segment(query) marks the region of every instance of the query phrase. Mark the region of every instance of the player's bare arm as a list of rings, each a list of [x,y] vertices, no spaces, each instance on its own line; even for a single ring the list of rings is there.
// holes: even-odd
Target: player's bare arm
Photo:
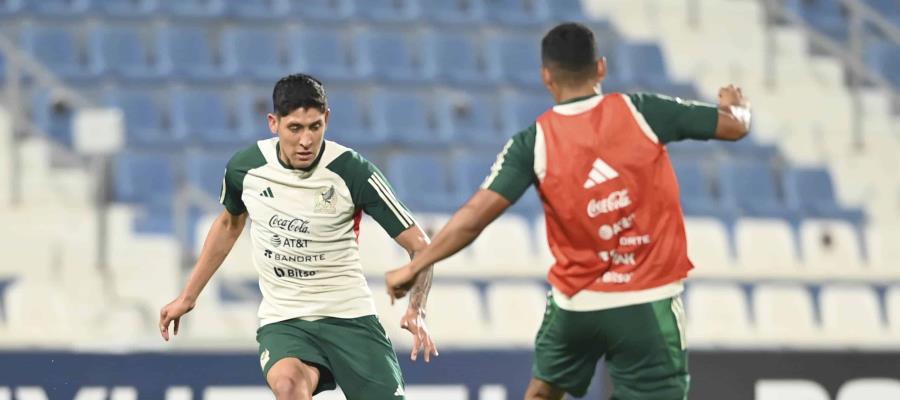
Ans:
[[[444,228],[437,233],[431,243],[420,252],[411,262],[404,266],[386,273],[386,285],[388,292],[392,299],[401,298],[411,291],[421,272],[433,264],[453,255],[475,240],[482,231],[511,205],[509,201],[495,192],[485,189],[480,189],[453,215]]]
[[[733,85],[729,85],[719,90],[719,116],[715,134],[716,139],[731,141],[736,141],[741,139],[746,136],[750,129],[751,115],[750,105],[743,96],[741,89]]]
[[[211,226],[197,262],[190,277],[181,294],[174,300],[161,309],[159,326],[162,337],[167,341],[169,340],[169,325],[174,321],[174,335],[178,334],[181,317],[194,308],[197,298],[209,280],[225,260],[244,228],[247,218],[247,213],[235,215],[223,210]]]
[[[422,273],[417,275],[411,284],[409,305],[401,321],[401,327],[412,333],[414,338],[410,359],[416,361],[420,351],[424,352],[425,361],[429,362],[432,354],[437,356],[438,352],[425,323],[427,298],[431,287],[433,272],[433,264],[427,264]],[[419,227],[414,225],[399,234],[395,239],[408,253],[411,260],[416,258],[419,254],[429,244],[429,238]]]

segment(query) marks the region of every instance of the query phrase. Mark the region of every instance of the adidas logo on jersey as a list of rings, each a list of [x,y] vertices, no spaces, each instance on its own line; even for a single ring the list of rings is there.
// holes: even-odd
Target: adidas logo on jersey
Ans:
[[[598,157],[594,162],[591,170],[588,174],[588,178],[584,183],[584,188],[589,189],[599,184],[618,177],[618,173],[611,167]]]
[[[273,192],[270,187],[267,187],[266,189],[259,193],[261,197],[274,198],[274,196]]]

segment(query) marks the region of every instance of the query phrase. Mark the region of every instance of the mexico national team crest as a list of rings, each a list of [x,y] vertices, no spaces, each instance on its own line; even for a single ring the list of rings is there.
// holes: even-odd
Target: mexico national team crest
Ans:
[[[314,212],[324,214],[334,214],[336,211],[336,206],[335,189],[333,185],[328,188],[317,194],[315,199],[315,203]]]

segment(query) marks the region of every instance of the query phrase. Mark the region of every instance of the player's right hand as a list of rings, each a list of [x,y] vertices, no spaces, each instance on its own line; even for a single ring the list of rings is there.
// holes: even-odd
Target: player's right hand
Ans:
[[[181,297],[180,296],[162,308],[160,312],[160,316],[159,327],[162,338],[167,341],[170,339],[169,334],[169,325],[174,321],[174,335],[178,334],[180,323],[180,318],[194,308],[194,302]]]
[[[745,106],[745,100],[742,93],[741,88],[732,84],[721,88],[720,89],[718,94],[719,100],[719,105],[728,107],[729,106]]]

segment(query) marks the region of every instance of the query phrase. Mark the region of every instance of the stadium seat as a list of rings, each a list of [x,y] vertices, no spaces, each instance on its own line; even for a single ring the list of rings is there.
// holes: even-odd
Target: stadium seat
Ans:
[[[900,17],[900,5],[896,1],[890,0],[865,0],[865,3],[876,10],[880,15],[887,17]]]
[[[486,86],[492,84],[496,78],[495,71],[488,70],[487,60],[482,50],[479,37],[467,32],[455,30],[432,31],[427,37],[424,48],[431,59],[430,63],[434,68],[435,78],[455,86],[460,85]]]
[[[539,116],[550,109],[553,105],[552,99],[545,93],[529,92],[505,93],[501,98],[503,128],[511,132],[505,133],[510,137],[514,134],[534,124]]]
[[[360,256],[364,273],[370,276],[379,276],[389,270],[396,268],[409,260],[409,258],[405,251],[397,244],[375,220],[368,216],[361,219],[358,240]]]
[[[3,19],[13,17],[17,17],[23,8],[23,0],[7,0],[3,1],[0,1],[0,19]],[[441,0],[434,0],[439,1]]]
[[[43,18],[52,18],[56,17],[73,18],[83,17],[89,9],[91,0],[42,0],[40,1],[27,1],[23,2],[24,6],[24,10],[35,14]]]
[[[267,84],[259,86],[241,86],[235,87],[232,95],[235,97],[238,129],[242,136],[259,140],[273,137],[272,133],[268,125],[267,114],[273,111],[272,96],[272,85]],[[328,135],[325,139],[331,139]],[[330,90],[328,96],[330,99]]]
[[[288,0],[244,0],[240,1],[227,1],[225,11],[229,16],[240,19],[255,20],[273,20],[285,18],[294,14],[289,14],[289,5]]]
[[[900,61],[900,50],[894,45],[884,42],[878,42],[867,45],[865,57],[867,64],[878,71],[895,86],[900,86],[900,71],[895,67]]]
[[[900,339],[900,285],[895,284],[889,287],[888,288],[885,294],[885,305],[889,335],[894,339]]]
[[[531,249],[535,247],[531,240],[530,228],[528,222],[524,217],[513,214],[509,214],[492,221],[472,244],[473,254],[473,260],[476,269],[487,275],[525,276],[542,277],[546,270],[535,263],[535,255]]]
[[[788,218],[794,216],[792,210],[787,209],[787,205],[780,194],[780,181],[779,177],[768,163],[748,160],[733,160],[733,162],[723,164],[720,170],[720,179],[723,196],[723,200],[727,206],[733,205],[739,208],[745,215],[757,217]]]
[[[820,294],[822,328],[825,337],[834,343],[846,346],[862,346],[884,344],[885,326],[882,324],[880,304],[877,293],[872,287],[861,285],[852,285],[830,284],[822,288]]]
[[[221,266],[218,271],[221,275],[223,279],[233,283],[237,282],[256,281],[259,277],[254,265],[248,261],[252,259],[252,246],[250,235],[249,227],[247,227],[238,239]],[[217,212],[202,215],[194,225],[193,238],[194,245],[192,254],[198,258],[204,244],[212,224],[221,213]],[[215,298],[219,297],[217,291],[219,287],[217,284],[214,288],[210,288],[204,291],[204,293],[212,293]]]
[[[292,15],[297,15],[304,20],[308,20],[326,22],[345,21],[354,15],[355,9],[353,0],[288,0],[290,9],[289,12]]]
[[[0,249],[6,256],[5,262],[0,263],[0,278],[6,279],[13,278],[33,278],[41,280],[49,280],[58,264],[52,252],[48,251],[22,251],[22,249],[29,249],[36,243],[46,243],[48,237],[52,237],[52,228],[36,227],[32,226],[27,229],[18,228],[14,230],[6,229],[0,232]]]
[[[590,19],[583,9],[583,2],[580,0],[550,0],[546,2],[549,9],[549,13],[552,20],[557,21],[567,21],[588,22]]]
[[[205,203],[217,202],[221,193],[225,169],[228,162],[233,155],[229,152],[214,152],[204,151],[202,152],[189,152],[185,153],[185,170],[187,183],[207,196],[211,200]]]
[[[157,0],[134,0],[130,1],[112,0],[91,0],[93,10],[97,11],[106,16],[118,18],[141,18],[151,16],[157,12],[159,4]]]
[[[863,258],[860,249],[858,237],[853,227],[844,221],[836,220],[804,220],[800,227],[800,237],[803,253],[804,263],[810,271],[814,270],[829,271],[845,274],[859,274]]]
[[[726,212],[714,194],[713,180],[709,176],[703,163],[694,159],[680,159],[672,161],[673,166],[676,173],[680,192],[681,203],[682,209],[686,215],[696,215],[720,217],[724,217]]]
[[[432,77],[434,69],[429,60],[422,53],[423,46],[420,39],[420,35],[398,29],[381,28],[380,29],[358,32],[357,40],[358,40],[357,48],[360,53],[359,57],[362,61],[363,69],[372,73],[374,78],[393,83],[424,83]]]
[[[438,272],[447,276],[470,278],[485,275],[485,271],[479,270],[476,266],[474,259],[474,252],[472,246],[468,246],[452,256],[438,263]],[[415,212],[416,221],[429,236],[433,237],[445,226],[450,217],[449,213],[429,213]]]
[[[21,36],[21,44],[24,49],[54,73],[65,80],[88,83],[98,78],[96,71],[90,70],[90,65],[86,62],[84,49],[79,45],[78,31],[76,27],[65,24],[41,25],[26,25],[23,29]]]
[[[705,218],[689,217],[684,220],[687,240],[688,254],[698,273],[702,274],[731,273],[735,272],[733,268],[734,262],[731,256],[728,232],[720,220],[712,218]]]
[[[820,330],[816,323],[814,303],[809,290],[803,286],[784,284],[759,284],[755,288],[753,295],[753,307],[760,340],[769,343],[800,346],[807,345],[817,342],[820,336]]]
[[[615,49],[616,57],[613,61],[613,74],[624,83],[629,83],[647,87],[664,86],[670,82],[664,57],[660,48],[656,43],[646,42],[635,42],[621,41]]]
[[[869,259],[869,263],[874,269],[882,271],[900,271],[900,246],[896,246],[896,238],[900,237],[900,228],[895,225],[872,225],[867,228],[866,235],[866,241]]]
[[[549,247],[547,232],[546,222],[544,214],[540,213],[538,216],[534,218],[532,225],[534,228],[532,239],[535,244],[536,255],[537,264],[546,272],[556,262]]]
[[[772,273],[790,273],[798,270],[800,263],[795,243],[795,239],[790,227],[784,221],[773,219],[760,219],[742,218],[736,222],[734,230],[737,259],[739,263],[747,272]]]
[[[435,101],[437,123],[440,129],[446,132],[453,138],[467,145],[480,147],[493,152],[499,153],[506,141],[521,128],[501,126],[499,115],[499,101],[493,93],[481,92],[445,91],[436,96]]]
[[[123,87],[106,93],[104,102],[107,106],[118,107],[123,112],[128,146],[136,147],[153,146],[172,147],[184,142],[187,138],[175,136],[168,126],[168,108],[162,103],[162,98],[152,88],[140,86],[133,87]]]
[[[838,391],[835,400],[859,400],[882,399],[889,399],[900,398],[900,383],[896,379],[882,378],[857,378],[849,381],[843,384]]]
[[[490,340],[485,334],[487,326],[478,290],[471,284],[434,282],[428,301],[429,312],[434,315],[438,315],[442,317],[429,320],[429,328],[436,343],[443,343],[443,348],[456,348],[483,345]]]
[[[483,0],[489,17],[493,20],[506,24],[524,26],[539,26],[547,22],[550,16],[546,2],[543,0]]]
[[[482,22],[486,17],[486,9],[485,11],[483,0],[421,0],[421,11],[428,20],[440,24],[476,24]]]
[[[543,84],[540,77],[540,37],[533,35],[509,32],[488,37],[487,48],[488,64],[491,71],[496,71],[507,83],[531,89],[543,89]]]
[[[119,153],[115,165],[114,190],[115,200],[125,202],[137,202],[170,201],[175,189],[175,180],[174,161],[170,155],[159,153],[134,151]]]
[[[544,315],[547,301],[547,290],[543,285],[535,283],[497,283],[490,284],[485,292],[488,310],[490,337],[497,341],[498,345],[526,348],[530,349],[533,344]]]
[[[454,180],[454,190],[456,193],[457,201],[461,205],[477,191],[485,180],[491,173],[491,169],[496,159],[497,155],[489,152],[474,152],[466,154],[460,155],[454,158],[452,171]]]
[[[790,203],[798,204],[805,214],[809,216],[823,218],[845,218],[853,222],[862,222],[862,213],[858,210],[852,210],[846,209],[837,203],[831,179],[827,170],[816,168],[790,168],[785,175],[785,191]]]
[[[5,315],[7,331],[20,343],[41,344],[55,343],[58,345],[83,338],[77,337],[72,337],[74,332],[72,321],[67,316],[66,300],[58,286],[44,280],[30,279],[22,279],[13,283],[6,289],[5,302]]]
[[[250,78],[268,84],[272,84],[289,72],[286,63],[286,55],[281,44],[282,35],[278,30],[270,28],[263,28],[250,25],[245,25],[223,31],[223,38],[225,66],[243,79]]]
[[[431,100],[432,96],[430,92],[413,90],[391,89],[380,89],[374,93],[373,98],[378,100],[372,104],[373,129],[383,137],[387,137],[392,141],[410,145],[434,146],[448,143],[450,138],[445,131],[438,130]]]
[[[73,142],[72,131],[72,121],[75,115],[75,111],[74,104],[53,91],[43,88],[34,92],[31,97],[31,116],[35,124],[52,139],[66,146],[71,146]]]
[[[352,42],[347,36],[345,29],[317,27],[293,29],[288,31],[286,42],[291,44],[288,48],[289,65],[292,71],[304,71],[326,82],[357,81],[364,77],[359,61],[356,56]]]
[[[751,342],[755,335],[750,316],[748,302],[744,291],[740,286],[730,283],[691,283],[688,288],[685,298],[688,321],[686,330],[688,343],[692,345],[698,343],[712,346],[721,345],[739,345]]]
[[[151,46],[147,42],[145,33],[142,29],[127,25],[104,24],[97,27],[90,32],[90,41],[91,59],[94,64],[93,69],[115,77],[131,81],[148,80],[154,80],[162,78],[163,72],[157,64],[151,61]]]
[[[190,141],[217,145],[237,145],[244,144],[253,138],[252,133],[237,131],[236,122],[232,114],[232,106],[226,92],[213,89],[196,88],[176,89],[170,90],[170,113],[172,117],[172,128],[176,136],[186,138]]]
[[[157,0],[160,4],[161,11],[175,17],[186,18],[200,18],[209,19],[222,17],[225,13],[225,0]]]
[[[159,48],[157,54],[164,69],[170,72],[173,78],[200,81],[214,81],[226,78],[228,74],[218,62],[212,32],[199,26],[184,24],[170,26],[165,29],[158,30],[157,44]]]
[[[357,90],[349,90],[345,88],[328,89],[328,100],[331,111],[325,137],[354,148],[382,144],[387,138],[386,133],[372,128],[372,118],[367,107],[366,97],[364,92]]]
[[[389,159],[387,166],[387,174],[391,183],[396,190],[397,197],[413,211],[450,212],[458,206],[449,195],[452,187],[452,182],[443,160],[434,154],[420,153],[399,155]]]
[[[421,12],[419,8],[418,0],[356,0],[355,7],[357,11],[357,15],[376,22],[385,23],[407,23],[414,22],[418,19]]]

